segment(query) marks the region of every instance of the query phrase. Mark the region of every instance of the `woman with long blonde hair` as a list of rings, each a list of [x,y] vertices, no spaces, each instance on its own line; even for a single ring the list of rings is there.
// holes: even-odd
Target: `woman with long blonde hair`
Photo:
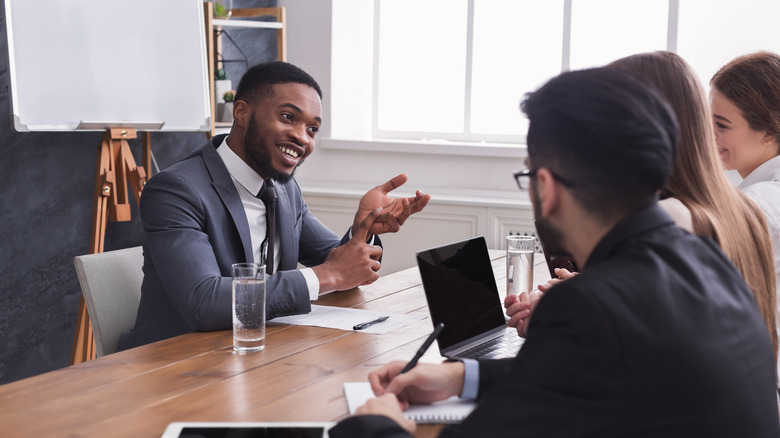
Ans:
[[[703,87],[691,67],[679,56],[673,52],[659,51],[628,56],[610,64],[650,83],[667,99],[677,116],[681,131],[674,168],[663,193],[661,204],[680,225],[696,234],[713,239],[742,274],[753,293],[770,335],[777,358],[778,340],[776,324],[776,289],[771,246],[766,222],[761,210],[754,202],[731,185],[718,158],[710,109]]]

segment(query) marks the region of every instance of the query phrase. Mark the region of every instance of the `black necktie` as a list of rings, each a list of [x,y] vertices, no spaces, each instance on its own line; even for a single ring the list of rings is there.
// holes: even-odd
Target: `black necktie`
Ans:
[[[265,242],[267,240],[266,270],[267,274],[272,274],[274,269],[274,247],[275,225],[275,217],[276,197],[275,188],[272,180],[268,177],[259,192],[257,197],[261,199],[265,205],[266,209],[266,218],[267,230]],[[261,255],[262,253],[262,244],[261,246]]]

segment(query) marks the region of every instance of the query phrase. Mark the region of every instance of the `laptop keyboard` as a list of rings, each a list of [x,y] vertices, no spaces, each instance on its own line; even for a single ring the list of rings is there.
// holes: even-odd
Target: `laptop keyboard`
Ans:
[[[484,358],[491,359],[512,358],[516,356],[525,339],[519,337],[515,331],[511,330],[506,330],[503,336],[499,336],[463,351],[457,354],[457,357],[477,359]]]

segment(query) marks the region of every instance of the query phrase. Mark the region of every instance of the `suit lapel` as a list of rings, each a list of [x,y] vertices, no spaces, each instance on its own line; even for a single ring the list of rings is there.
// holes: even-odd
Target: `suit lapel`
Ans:
[[[239,234],[244,252],[245,259],[248,263],[253,261],[253,253],[251,245],[251,236],[245,210],[239,195],[231,178],[222,160],[216,151],[216,146],[222,143],[224,136],[216,136],[206,145],[201,149],[204,162],[207,169],[212,179],[212,185],[228,211],[231,218]]]

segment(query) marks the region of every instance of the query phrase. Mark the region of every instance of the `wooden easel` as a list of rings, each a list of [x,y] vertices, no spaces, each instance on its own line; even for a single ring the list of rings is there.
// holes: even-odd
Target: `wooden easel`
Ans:
[[[105,132],[98,149],[93,210],[92,230],[90,248],[90,254],[103,253],[106,228],[108,220],[115,221],[131,221],[131,212],[128,197],[128,180],[137,204],[147,179],[146,175],[151,173],[150,164],[150,133],[144,132],[143,157],[145,167],[137,167],[128,144],[126,140],[137,138],[136,130],[125,128],[110,128]],[[92,328],[83,295],[80,304],[71,358],[71,365],[94,359],[96,355]]]

